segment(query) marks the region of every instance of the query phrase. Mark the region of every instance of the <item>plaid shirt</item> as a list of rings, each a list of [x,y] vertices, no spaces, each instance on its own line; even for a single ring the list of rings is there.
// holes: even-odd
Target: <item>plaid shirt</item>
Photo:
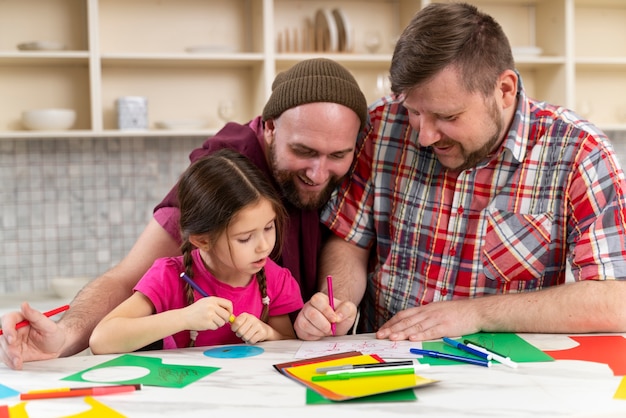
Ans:
[[[370,107],[370,125],[365,136],[359,140],[353,172],[323,211],[322,220],[335,234],[356,245],[371,251],[367,290],[361,306],[362,332],[374,331],[400,310],[437,301],[536,290],[565,283],[567,261],[576,280],[626,279],[626,184],[611,144],[601,131],[569,110],[532,100],[526,96],[520,81],[517,109],[510,131],[497,152],[474,167],[454,175],[443,168],[429,147],[419,147],[417,139],[418,133],[409,126],[407,112],[399,102],[384,98]]]

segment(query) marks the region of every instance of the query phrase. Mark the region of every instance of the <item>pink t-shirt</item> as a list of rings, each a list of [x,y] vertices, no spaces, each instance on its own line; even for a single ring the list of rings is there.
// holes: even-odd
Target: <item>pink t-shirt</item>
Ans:
[[[152,266],[134,288],[150,299],[157,313],[185,307],[184,281],[179,276],[184,270],[182,257],[178,257],[157,259]],[[217,280],[205,267],[198,250],[193,250],[192,255],[194,262],[194,282],[209,295],[221,297],[232,301],[234,314],[236,316],[244,312],[250,313],[259,318],[263,308],[260,291],[256,277],[252,277],[249,283],[244,287],[233,287]],[[302,308],[303,302],[298,284],[287,268],[282,268],[269,259],[265,267],[267,282],[267,293],[270,299],[269,316],[276,316],[289,314]],[[216,330],[199,331],[196,341],[196,346],[216,345],[242,343],[243,341],[233,333],[228,323]],[[188,347],[191,333],[186,330],[164,339],[163,348],[168,349]],[[196,301],[203,296],[194,291]]]

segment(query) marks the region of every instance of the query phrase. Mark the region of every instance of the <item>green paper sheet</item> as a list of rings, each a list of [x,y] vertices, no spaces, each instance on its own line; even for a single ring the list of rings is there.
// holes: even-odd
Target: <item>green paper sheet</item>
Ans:
[[[149,373],[140,377],[123,380],[111,380],[107,379],[105,383],[126,384],[142,384],[148,386],[156,386],[178,388],[184,387],[218,370],[220,368],[190,365],[163,364],[162,358],[155,358],[126,354],[96,366],[87,369],[66,377],[60,380],[88,382],[96,382],[103,383],[103,381],[84,379],[83,375],[89,372],[100,369],[117,367],[122,368],[126,367],[145,368]]]
[[[387,402],[418,401],[413,389],[405,389],[392,392],[378,394],[365,397],[350,399],[351,400],[339,401],[343,403],[359,402],[357,403]],[[335,404],[339,402],[330,400],[313,390],[307,388],[306,393],[306,405],[325,404]]]
[[[466,339],[475,342],[488,349],[492,349],[502,355],[510,357],[514,361],[519,363],[528,362],[545,362],[554,361],[553,358],[514,333],[476,333],[461,337],[455,340],[462,342]],[[422,343],[423,349],[433,350],[456,355],[467,356],[472,356],[463,351],[439,341],[430,341]],[[460,363],[452,360],[431,358],[425,356],[418,361],[421,363],[435,365],[459,365]]]

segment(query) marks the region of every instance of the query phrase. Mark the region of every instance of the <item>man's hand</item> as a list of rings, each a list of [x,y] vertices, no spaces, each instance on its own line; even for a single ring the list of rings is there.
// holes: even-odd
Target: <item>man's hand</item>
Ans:
[[[305,303],[294,324],[294,328],[298,337],[303,340],[318,340],[326,336],[332,335],[331,328],[331,323],[336,323],[336,335],[344,335],[348,333],[352,327],[356,318],[357,307],[350,301],[342,301],[335,299],[335,312],[330,306],[328,296],[324,293],[318,292],[306,303]]]
[[[459,301],[446,301],[431,303],[424,306],[410,308],[399,312],[388,321],[377,331],[376,336],[379,339],[421,341],[437,339],[445,336],[450,337],[471,334],[480,331],[479,320],[477,312],[475,300],[461,300]]]
[[[0,358],[8,367],[18,370],[22,369],[23,362],[55,358],[59,357],[65,341],[65,334],[63,328],[58,326],[55,322],[31,307],[25,301],[21,306],[21,311],[10,312],[1,318],[3,334],[0,338]],[[28,320],[31,324],[15,330],[15,325],[23,320]]]

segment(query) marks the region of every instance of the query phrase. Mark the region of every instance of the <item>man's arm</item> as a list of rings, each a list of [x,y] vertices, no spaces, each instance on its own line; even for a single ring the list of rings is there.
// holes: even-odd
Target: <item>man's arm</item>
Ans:
[[[293,325],[299,338],[305,340],[316,340],[331,334],[331,321],[336,321],[337,335],[346,335],[353,325],[356,317],[356,307],[360,302],[364,294],[367,282],[367,269],[368,251],[345,241],[334,235],[329,238],[324,246],[320,255],[320,277],[324,278],[320,283],[320,292],[315,294],[304,306]],[[328,299],[325,279],[328,274],[333,276],[333,290],[335,301],[335,312],[330,307]]]
[[[0,359],[11,368],[21,369],[23,362],[73,355],[87,348],[91,332],[100,320],[115,307],[131,295],[134,286],[157,258],[180,255],[179,244],[152,218],[128,254],[120,263],[90,283],[78,293],[71,303],[70,308],[56,325],[52,320],[42,316],[39,312],[27,308],[21,312],[12,312],[2,317],[2,327],[5,333],[0,338]],[[31,326],[15,330],[15,324],[23,319],[31,320]]]
[[[481,331],[486,332],[572,333],[605,332],[626,332],[626,310],[623,305],[626,298],[626,282],[615,280],[594,281],[588,280],[553,287],[538,291],[515,294],[488,296],[471,299],[437,302],[420,307],[410,308],[400,312],[381,327],[377,334],[377,338],[418,341],[465,335]]]

